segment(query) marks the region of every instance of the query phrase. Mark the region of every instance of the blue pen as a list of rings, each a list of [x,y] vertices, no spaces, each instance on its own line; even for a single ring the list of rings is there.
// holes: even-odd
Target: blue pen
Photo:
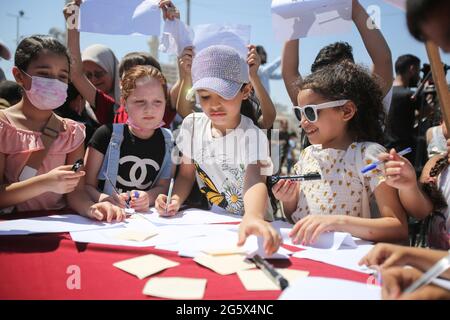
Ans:
[[[374,169],[379,165],[385,162],[386,161],[377,161],[365,167],[360,172],[364,174]],[[403,156],[413,151],[412,150],[410,147],[407,148],[399,152],[398,151],[398,155]]]
[[[137,200],[139,197],[139,192],[138,191],[134,191],[134,195]]]

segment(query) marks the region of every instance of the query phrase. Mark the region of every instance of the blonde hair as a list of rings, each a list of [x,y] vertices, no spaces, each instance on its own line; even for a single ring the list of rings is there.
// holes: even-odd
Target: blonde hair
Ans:
[[[166,105],[169,101],[167,89],[167,83],[165,78],[159,70],[154,67],[150,66],[141,66],[136,66],[126,71],[123,76],[121,80],[121,90],[122,98],[125,100],[130,96],[136,87],[136,84],[139,79],[146,77],[153,78],[159,81],[162,87],[166,101]]]

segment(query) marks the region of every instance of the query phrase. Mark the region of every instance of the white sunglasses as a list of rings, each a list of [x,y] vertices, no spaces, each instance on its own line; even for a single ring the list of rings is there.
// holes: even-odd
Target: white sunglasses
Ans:
[[[310,122],[316,122],[318,119],[318,115],[317,110],[342,106],[351,100],[338,100],[315,105],[306,105],[302,107],[294,106],[294,113],[296,117],[299,121],[302,121],[302,115]]]

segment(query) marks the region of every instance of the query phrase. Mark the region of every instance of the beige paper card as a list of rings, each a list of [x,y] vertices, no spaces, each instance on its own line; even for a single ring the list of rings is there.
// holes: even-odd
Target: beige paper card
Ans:
[[[254,263],[245,261],[246,255],[237,254],[231,255],[216,256],[212,256],[205,254],[201,254],[193,259],[194,261],[214,271],[219,274],[223,275],[227,275],[235,273],[240,270],[245,270],[250,269],[255,267]]]
[[[244,286],[246,290],[251,291],[274,290],[281,290],[260,268],[255,270],[241,270],[237,272],[239,278]],[[305,271],[288,269],[276,269],[290,284],[294,282],[299,278],[308,276],[309,272]]]
[[[134,275],[140,279],[143,279],[151,275],[159,272],[168,268],[174,267],[179,265],[179,263],[161,257],[153,254],[138,257],[117,262],[112,265],[124,271]]]
[[[149,280],[146,284],[143,290],[143,294],[162,298],[177,299],[202,299],[204,295],[207,279],[200,279],[177,277],[156,277]]]
[[[235,254],[245,254],[246,252],[246,250],[242,247],[231,247],[227,248],[219,248],[221,249],[214,248],[208,249],[204,249],[201,251],[209,255],[214,256],[232,255]]]
[[[127,240],[141,242],[146,240],[158,234],[159,233],[155,230],[145,230],[147,231],[141,230],[137,230],[130,229],[118,234],[115,238],[123,240]]]

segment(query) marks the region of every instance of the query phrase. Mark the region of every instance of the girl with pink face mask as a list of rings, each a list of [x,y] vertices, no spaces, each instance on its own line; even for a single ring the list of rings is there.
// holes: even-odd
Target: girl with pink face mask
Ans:
[[[21,41],[15,54],[15,63],[13,74],[17,83],[22,87],[24,92],[22,100],[10,108],[0,112],[0,208],[3,212],[45,210],[59,210],[68,206],[82,215],[99,220],[122,220],[125,216],[123,211],[107,202],[97,203],[90,198],[84,187],[84,170],[76,172],[72,170],[73,164],[84,156],[84,147],[85,129],[83,125],[69,119],[62,118],[53,113],[53,110],[62,105],[66,99],[70,67],[69,58],[65,47],[55,39],[48,36],[31,36]]]
[[[165,78],[159,70],[150,66],[136,66],[126,71],[122,77],[121,84],[121,104],[125,106],[128,114],[128,120],[126,124],[109,124],[101,126],[94,134],[88,145],[86,156],[86,167],[87,189],[91,196],[99,201],[109,201],[115,205],[123,208],[127,206],[139,212],[147,212],[149,207],[153,205],[158,194],[167,192],[174,167],[171,160],[171,153],[173,145],[171,131],[160,127],[164,126],[163,118],[168,98]]]

